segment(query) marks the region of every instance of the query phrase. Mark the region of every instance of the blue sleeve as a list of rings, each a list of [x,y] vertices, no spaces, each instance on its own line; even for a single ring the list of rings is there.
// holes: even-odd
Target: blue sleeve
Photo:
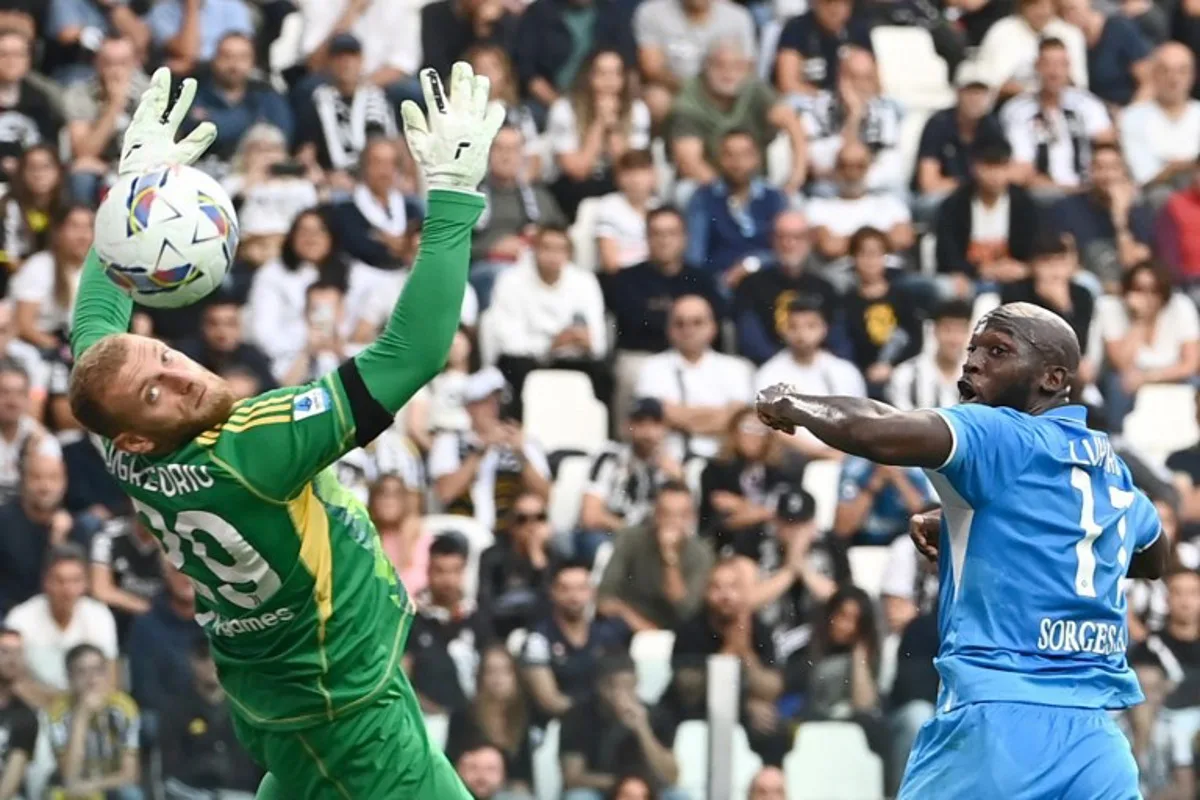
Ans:
[[[870,479],[874,471],[874,466],[869,462],[863,459],[854,457],[847,457],[843,463],[839,480],[839,502],[850,502],[856,499]]]
[[[1129,211],[1129,222],[1130,230],[1136,241],[1146,245],[1154,245],[1155,222],[1153,209],[1145,204],[1137,204]]]
[[[936,470],[967,503],[974,507],[982,507],[1012,482],[1023,470],[1033,445],[1031,433],[1021,415],[1009,409],[995,408],[978,404],[965,404],[936,410],[950,426],[952,434],[952,450],[946,462]]]
[[[150,30],[153,43],[157,46],[161,47],[175,35],[182,23],[181,10],[177,4],[169,2],[164,2],[156,4],[145,17],[145,22]]]
[[[706,187],[701,187],[693,195],[689,203],[687,211],[687,231],[688,241],[685,253],[685,261],[691,265],[706,271],[710,268],[708,247],[709,235],[709,217],[707,200],[709,195]]]
[[[1134,553],[1140,552],[1151,546],[1162,533],[1161,521],[1158,512],[1153,503],[1144,492],[1137,490],[1133,506],[1127,516],[1130,531],[1134,538]]]

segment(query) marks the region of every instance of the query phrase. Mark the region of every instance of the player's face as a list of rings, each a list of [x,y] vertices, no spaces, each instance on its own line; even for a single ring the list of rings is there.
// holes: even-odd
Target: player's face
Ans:
[[[816,20],[827,30],[837,33],[844,27],[850,16],[852,3],[848,0],[818,0],[813,8]]]
[[[655,506],[655,523],[658,528],[675,528],[688,532],[692,530],[694,522],[694,510],[691,498],[688,494],[680,491],[673,491],[660,494]]]
[[[8,83],[14,83],[24,78],[30,70],[31,62],[30,46],[22,34],[16,33],[8,33],[0,37],[0,81]]]
[[[27,379],[16,372],[0,372],[0,425],[15,425],[27,411],[29,404],[29,388]]]
[[[854,264],[855,270],[860,280],[868,281],[876,281],[886,272],[887,247],[881,239],[876,237],[870,237],[861,242],[858,252],[854,256]]]
[[[705,301],[695,298],[685,298],[677,301],[670,318],[669,337],[672,345],[683,354],[690,357],[697,356],[709,347],[715,335],[716,331],[711,310]]]
[[[656,182],[654,170],[650,167],[638,167],[624,170],[617,176],[618,187],[628,196],[640,201],[653,196]]]
[[[1109,149],[1104,149],[1094,155],[1091,166],[1091,177],[1093,185],[1098,188],[1106,190],[1124,181],[1126,177],[1124,164],[1120,155]]]
[[[522,173],[524,140],[521,134],[518,130],[511,128],[502,128],[493,143],[490,153],[490,159],[489,170],[493,179],[508,181],[515,181]]]
[[[174,447],[189,438],[226,420],[234,404],[234,395],[226,381],[182,354],[153,339],[127,334],[126,357],[115,384],[108,388],[104,401],[117,416],[127,421],[127,429],[113,440],[119,449],[134,453],[149,453]]]
[[[365,153],[363,160],[363,182],[374,192],[382,194],[393,188],[396,184],[397,172],[396,167],[398,155],[394,146],[385,140],[380,140],[372,143]]]
[[[811,253],[810,234],[807,221],[801,214],[786,212],[777,217],[773,236],[774,248],[777,259],[782,266],[792,268],[800,268]]]
[[[1168,592],[1168,616],[1174,621],[1181,624],[1193,624],[1200,615],[1200,575],[1192,571],[1187,571],[1171,576],[1167,582]]]
[[[613,709],[617,708],[619,702],[624,702],[626,698],[636,698],[636,676],[634,672],[621,671],[600,680],[598,684],[598,691],[602,699]]]
[[[400,522],[406,514],[407,491],[404,483],[394,476],[383,476],[373,488],[370,497],[370,513],[373,520],[378,525],[390,526]]]
[[[305,214],[300,218],[295,227],[292,244],[296,255],[302,260],[314,263],[320,263],[328,257],[332,247],[332,239],[323,221],[315,214]]]
[[[564,569],[558,573],[551,587],[551,601],[558,614],[572,621],[582,618],[592,601],[593,592],[588,571],[581,569]]]
[[[1028,408],[1033,397],[1037,378],[1025,345],[1006,332],[989,326],[984,322],[972,336],[967,349],[967,357],[958,386],[961,402],[1024,410]]]

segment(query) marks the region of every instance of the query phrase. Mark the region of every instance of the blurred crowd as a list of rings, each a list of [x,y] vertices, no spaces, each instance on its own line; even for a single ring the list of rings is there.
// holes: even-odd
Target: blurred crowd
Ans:
[[[1196,798],[1193,761],[1200,725],[1200,462],[1193,388],[1200,368],[1200,84],[1200,2],[1174,0],[0,0],[0,717],[0,798],[249,798],[261,773],[239,746],[194,609],[193,586],[166,562],[67,406],[68,336],[81,268],[132,110],[158,64],[200,82],[188,125],[216,122],[219,139],[200,166],[222,182],[237,206],[241,236],[236,263],[219,291],[199,306],[167,312],[138,308],[133,324],[229,379],[243,396],[316,378],[372,340],[386,321],[421,244],[422,185],[396,125],[399,102],[420,99],[416,71],[469,60],[507,112],[482,190],[490,203],[476,227],[460,330],[442,374],[416,396],[380,441],[337,462],[340,479],[367,504],[386,551],[418,606],[404,662],[435,735],[478,800],[704,800],[677,754],[676,732],[709,715],[708,657],[735,658],[738,729],[757,765],[737,794],[755,800],[807,797],[803,730],[833,720],[854,728],[881,777],[863,800],[894,794],[916,730],[934,712],[937,576],[905,536],[909,517],[938,503],[922,471],[879,466],[762,426],[750,408],[756,390],[784,380],[811,394],[867,395],[903,408],[951,406],[973,321],[1000,302],[1029,301],[1058,312],[1078,333],[1085,355],[1079,395],[1159,508],[1177,562],[1165,582],[1129,584],[1130,655],[1148,699],[1123,717],[1151,799]]]

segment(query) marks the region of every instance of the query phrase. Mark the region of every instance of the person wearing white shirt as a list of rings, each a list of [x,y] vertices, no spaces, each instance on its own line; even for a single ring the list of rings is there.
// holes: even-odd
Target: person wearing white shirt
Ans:
[[[663,406],[665,421],[672,430],[666,441],[670,457],[681,463],[694,456],[708,458],[716,455],[732,416],[753,401],[752,370],[748,361],[711,350],[718,331],[713,311],[707,300],[697,295],[685,295],[674,301],[668,320],[668,336],[672,349],[649,357],[642,364],[634,392],[635,396],[659,399]]]
[[[21,634],[29,677],[38,684],[32,689],[36,694],[50,696],[68,689],[65,661],[66,653],[75,646],[86,643],[94,646],[115,663],[118,653],[116,624],[111,611],[102,603],[87,596],[87,560],[82,550],[74,545],[61,545],[49,556],[43,582],[43,592],[13,608],[5,619],[5,626]]]
[[[1151,76],[1153,99],[1130,104],[1121,115],[1119,127],[1122,151],[1132,178],[1141,187],[1162,185],[1168,189],[1181,188],[1189,180],[1200,154],[1200,102],[1191,97],[1191,88],[1195,79],[1195,57],[1187,47],[1177,42],[1170,42],[1160,46],[1154,53]]]
[[[888,236],[890,252],[901,252],[912,246],[915,241],[910,212],[905,202],[892,194],[869,194],[867,187],[867,178],[873,161],[871,152],[863,143],[853,140],[846,143],[838,153],[834,170],[834,177],[838,187],[838,196],[830,198],[814,198],[807,206],[806,213],[814,233],[814,248],[824,259],[833,260],[848,256],[850,239],[859,229],[870,226],[883,231]]]
[[[1116,135],[1107,108],[1101,100],[1086,90],[1071,85],[1069,51],[1061,40],[1051,38],[1040,41],[1036,66],[1039,82],[1037,88],[1011,100],[1001,111],[1002,127],[1013,149],[1014,179],[1032,189],[1055,190],[1073,190],[1084,182],[1090,164],[1092,144],[1113,141]]]
[[[299,55],[314,69],[324,67],[330,40],[340,33],[352,33],[362,42],[363,72],[371,84],[385,88],[416,75],[422,63],[421,30],[421,9],[425,3],[412,0],[301,0],[298,4],[303,24]]]
[[[571,264],[571,242],[566,231],[560,227],[544,226],[538,231],[534,241],[533,263],[518,264],[500,274],[494,287],[487,326],[494,332],[499,356],[496,364],[512,387],[515,413],[520,417],[522,391],[527,374],[538,368],[570,369],[583,372],[589,376],[597,399],[607,404],[612,394],[612,374],[603,360],[608,348],[603,296],[596,276]]]
[[[619,191],[602,196],[597,203],[595,231],[599,270],[606,274],[646,261],[649,255],[647,231],[647,213],[656,207],[656,178],[653,161],[648,151],[628,151],[619,157],[615,166],[615,179]]]
[[[997,91],[1002,98],[1012,97],[1022,92],[1036,90],[1037,80],[1034,67],[1040,42],[1052,38],[1062,41],[1069,54],[1071,84],[1081,89],[1087,89],[1088,83],[1086,39],[1082,31],[1057,17],[1054,0],[1021,0],[1016,13],[995,22],[988,30],[981,43],[975,60],[981,75],[992,89]]]
[[[16,304],[16,322],[18,334],[26,341],[40,349],[54,349],[60,344],[60,337],[69,332],[73,315],[75,297],[84,262],[93,240],[94,213],[85,206],[70,206],[51,222],[54,232],[51,248],[30,256],[11,279],[9,294]]]
[[[853,363],[832,354],[823,347],[828,331],[828,325],[821,305],[816,298],[800,296],[788,305],[784,334],[786,348],[763,364],[754,376],[754,388],[756,392],[773,385],[782,383],[794,386],[803,393],[818,396],[840,396],[867,397],[864,377]],[[813,435],[798,427],[794,435],[776,434],[787,446],[811,457],[837,457],[837,452],[820,443]]]
[[[941,304],[933,313],[933,335],[935,346],[900,364],[895,368],[885,393],[887,402],[901,410],[913,410],[921,408],[941,408],[957,405],[960,395],[957,385],[966,353],[966,346],[971,332],[972,306],[968,301],[954,300]]]
[[[29,378],[20,365],[0,356],[0,504],[6,501],[17,493],[21,480],[21,469],[28,456],[34,453],[61,460],[61,446],[29,412],[30,406]]]

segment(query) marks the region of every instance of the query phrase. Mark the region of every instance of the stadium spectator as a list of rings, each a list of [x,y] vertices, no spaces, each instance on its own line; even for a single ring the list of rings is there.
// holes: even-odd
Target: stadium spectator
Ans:
[[[426,587],[429,552],[433,537],[422,527],[420,513],[420,492],[409,487],[401,476],[394,474],[384,474],[372,484],[367,506],[373,523],[379,533],[382,547],[408,592],[413,595],[421,593]]]
[[[778,132],[786,133],[791,145],[790,173],[780,189],[787,195],[794,195],[804,183],[807,169],[807,146],[804,126],[789,104],[780,101],[772,89],[753,73],[752,52],[738,39],[722,39],[713,43],[706,55],[702,72],[687,82],[673,103],[667,129],[670,151],[680,177],[702,185],[717,179],[715,168],[724,134],[734,129],[747,131],[754,140],[760,153],[765,153]]]
[[[808,151],[810,180],[824,181],[833,177],[838,153],[846,142],[857,141],[866,145],[873,155],[872,165],[866,177],[867,187],[873,192],[889,192],[903,197],[911,175],[905,174],[908,166],[899,149],[899,139],[904,113],[902,106],[892,97],[883,94],[875,59],[869,50],[848,46],[840,58],[839,75],[835,89],[818,91],[815,96],[797,98],[795,102],[800,107],[809,140]]]
[[[832,285],[818,273],[811,247],[811,236],[807,218],[801,211],[789,210],[778,215],[773,224],[772,251],[762,263],[742,262],[752,270],[739,284],[734,297],[734,315],[737,326],[738,352],[757,364],[761,364],[777,353],[784,344],[781,312],[795,297],[804,296],[817,298],[829,317],[838,317],[838,296]]]
[[[516,628],[527,629],[547,602],[549,582],[558,556],[551,540],[553,533],[548,520],[546,499],[539,493],[526,491],[516,497],[506,519],[498,527],[496,543],[482,554],[479,564],[479,603],[488,609],[498,636],[505,637]]]
[[[61,449],[56,439],[47,432],[32,413],[31,393],[29,377],[20,364],[7,358],[0,357],[0,503],[6,503],[16,495],[19,489],[23,464],[30,455],[38,454],[61,458]]]
[[[619,52],[609,49],[598,49],[582,62],[572,82],[569,94],[554,100],[548,111],[546,141],[558,177],[550,186],[564,214],[572,218],[582,200],[614,191],[612,165],[628,150],[648,150],[650,143],[650,114],[644,102],[635,96],[633,77]]]
[[[19,797],[25,782],[27,770],[35,756],[39,730],[38,715],[22,699],[18,691],[18,682],[22,673],[21,636],[9,628],[0,628],[0,729],[4,734],[0,741],[0,789],[13,797]]]
[[[362,43],[352,34],[342,33],[333,37],[327,47],[331,82],[315,87],[309,96],[301,100],[296,107],[296,128],[297,158],[306,165],[316,165],[326,173],[325,178],[335,190],[345,193],[352,192],[355,183],[348,173],[358,162],[369,139],[376,136],[395,138],[398,132],[394,111],[382,89],[370,82],[363,69]]]
[[[1200,368],[1200,318],[1195,305],[1187,296],[1173,290],[1168,273],[1155,262],[1144,262],[1127,270],[1121,278],[1121,296],[1104,296],[1098,300],[1096,312],[1100,338],[1104,344],[1106,373],[1101,376],[1101,390],[1104,394],[1106,415],[1111,428],[1118,433],[1122,430],[1124,418],[1132,409],[1136,393],[1144,384],[1171,383],[1190,380]]]
[[[654,800],[655,797],[651,783],[645,778],[637,775],[625,775],[617,780],[609,796],[613,800]]]
[[[24,371],[28,384],[25,397],[29,405],[28,412],[36,419],[41,419],[46,397],[49,368],[36,348],[16,336],[16,328],[14,303],[8,298],[0,298],[0,359],[12,361]],[[0,266],[0,284],[4,281],[5,270]]]
[[[575,536],[575,556],[590,561],[599,545],[624,528],[641,524],[651,514],[658,488],[667,482],[684,480],[683,466],[668,454],[665,445],[667,431],[662,403],[655,398],[635,398],[630,405],[626,421],[627,442],[611,442],[592,458],[588,473],[588,483],[583,493],[579,523],[580,529]]]
[[[1168,198],[1157,219],[1155,234],[1156,250],[1176,281],[1185,286],[1193,286],[1200,277],[1200,170],[1192,174],[1192,181],[1186,188],[1173,192]]]
[[[18,270],[27,257],[48,247],[50,243],[51,229],[50,222],[65,207],[66,199],[64,173],[55,148],[47,144],[33,144],[15,158],[2,155],[4,147],[0,143],[0,167],[9,177],[7,194],[0,201],[0,263],[7,269],[0,274],[0,292],[10,284],[10,276]],[[0,65],[3,61],[4,36],[0,35]]]
[[[395,104],[402,98],[416,99],[419,92],[414,79],[422,60],[422,36],[420,4],[405,2],[357,2],[353,0],[329,0],[321,2],[300,4],[300,12],[304,23],[300,51],[309,70],[308,83],[321,80],[327,73],[333,73],[335,80],[339,69],[337,61],[346,35],[358,42],[362,55],[361,74],[371,86],[386,90],[388,98]]]
[[[604,274],[611,274],[645,261],[649,253],[646,226],[648,213],[657,206],[655,168],[650,152],[629,150],[623,153],[614,165],[614,177],[617,191],[605,195],[597,201],[595,228],[598,269]]]
[[[866,178],[874,161],[871,152],[862,142],[852,141],[846,143],[838,153],[835,170],[837,196],[811,199],[806,209],[814,236],[813,243],[817,254],[828,261],[847,256],[851,236],[859,229],[869,225],[878,228],[888,235],[889,252],[903,252],[912,246],[915,241],[910,212],[905,204],[890,194],[868,194]]]
[[[505,125],[492,143],[488,173],[480,189],[488,198],[488,205],[477,223],[472,242],[471,284],[478,295],[481,307],[489,306],[495,279],[500,273],[527,255],[540,225],[555,227],[565,226],[566,220],[526,152],[527,143],[520,128]]]
[[[590,378],[596,398],[606,403],[612,396],[612,375],[604,359],[608,351],[603,295],[595,275],[571,264],[571,241],[565,229],[541,226],[535,237],[532,263],[519,264],[503,272],[496,281],[490,311],[499,353],[497,366],[513,389],[514,413],[520,415],[523,387],[529,373],[540,368],[568,369],[584,372]]]
[[[583,562],[567,561],[557,565],[550,584],[550,603],[548,612],[530,627],[520,655],[521,677],[528,689],[535,709],[541,718],[558,718],[589,696],[595,690],[598,664],[605,655],[627,652],[631,631],[619,618],[594,615],[592,609],[596,593],[592,585],[588,568]]]
[[[220,44],[227,36],[237,33],[252,38],[256,32],[250,10],[243,0],[161,0],[145,15],[145,23],[149,27],[152,46],[163,54],[166,64],[176,75],[187,75],[214,60]]]
[[[357,181],[350,198],[333,205],[331,222],[347,255],[374,267],[393,269],[411,260],[409,233],[410,222],[420,219],[420,210],[401,191],[402,180],[399,167],[400,152],[396,144],[387,139],[377,138],[367,142],[361,152]]]
[[[344,333],[348,314],[345,287],[335,280],[319,279],[305,288],[304,318],[307,324],[301,350],[284,373],[278,378],[281,385],[297,385],[313,380],[336,369],[349,354]]]
[[[1092,0],[1059,0],[1058,11],[1064,21],[1083,32],[1087,48],[1087,74],[1090,88],[1100,99],[1114,107],[1123,107],[1148,95],[1151,66],[1151,46],[1137,26],[1125,13],[1112,13],[1093,7]]]
[[[72,516],[62,506],[67,477],[62,459],[51,452],[25,452],[19,464],[21,478],[17,494],[0,508],[0,613],[6,613],[37,595],[52,549],[67,542],[75,526]]]
[[[471,341],[461,329],[456,333],[451,346],[446,366],[443,371],[417,393],[402,412],[405,418],[405,429],[409,439],[420,448],[421,453],[428,453],[432,446],[433,436],[440,432],[465,431],[471,427],[470,417],[465,407],[464,392],[468,378],[468,370],[472,354]]]
[[[433,69],[440,75],[448,75],[455,61],[466,60],[468,53],[476,48],[491,46],[508,52],[514,43],[520,17],[505,6],[502,0],[437,0],[424,5],[420,12],[421,62],[424,67]]]
[[[117,689],[113,679],[112,657],[93,645],[84,643],[74,646],[65,654],[64,667],[69,680],[68,692],[56,699],[47,711],[49,736],[57,767],[52,783],[51,793],[61,792],[64,796],[101,796],[118,800],[140,800],[144,796],[140,786],[140,740],[141,720],[138,707],[132,698]]]
[[[671,662],[674,674],[669,702],[681,719],[704,718],[706,713],[707,657],[720,653],[736,656],[741,664],[740,713],[745,723],[750,744],[768,764],[779,765],[790,746],[775,705],[784,688],[783,675],[777,664],[771,631],[751,611],[739,563],[732,559],[718,561],[708,578],[703,606],[676,626]]]
[[[914,188],[919,192],[916,208],[918,217],[932,216],[943,199],[972,178],[971,154],[979,142],[1002,140],[1004,135],[998,119],[992,111],[992,92],[975,65],[968,63],[960,66],[955,76],[956,102],[954,106],[936,111],[925,121],[918,147]]]
[[[1083,31],[1057,17],[1054,0],[1018,0],[1016,12],[992,24],[980,44],[976,59],[982,76],[1003,101],[1025,92],[1035,91],[1039,85],[1036,66],[1045,42],[1055,39],[1064,50],[1063,57],[1069,64],[1069,74],[1062,75],[1064,80],[1080,90],[1088,89],[1087,47]]]
[[[690,616],[701,604],[705,584],[713,559],[711,549],[696,534],[696,518],[691,494],[686,485],[673,482],[660,487],[652,520],[619,533],[599,587],[597,608],[601,614],[622,619],[634,632],[673,627]]]
[[[854,456],[848,456],[842,462],[839,486],[839,499],[833,526],[833,533],[854,545],[886,545],[907,531],[910,517],[935,505],[938,499],[929,480],[921,469],[883,466]]]
[[[956,405],[960,399],[957,386],[971,333],[972,309],[970,302],[959,300],[941,302],[932,313],[934,348],[925,348],[912,358],[896,366],[885,394],[887,402],[903,411],[921,408],[941,408]]]
[[[700,477],[699,531],[702,536],[710,540],[716,553],[732,553],[757,560],[767,534],[767,525],[774,520],[776,499],[785,487],[787,477],[780,468],[782,459],[778,442],[770,430],[757,419],[753,409],[745,408],[734,414],[729,422],[721,451],[705,465]]]
[[[262,391],[274,388],[276,384],[272,374],[270,361],[258,348],[244,341],[242,330],[241,308],[230,296],[218,293],[206,300],[203,309],[199,337],[180,343],[180,351],[204,367],[218,373],[235,368],[245,369],[254,375]]]
[[[531,98],[548,109],[565,93],[576,95],[577,78],[587,73],[601,52],[614,52],[620,55],[623,71],[636,57],[629,7],[615,0],[534,0],[521,13],[513,58],[519,78],[521,94]],[[644,149],[646,145],[630,141],[633,149]],[[584,136],[586,126],[580,124],[579,135]]]
[[[866,397],[866,386],[863,376],[854,364],[833,354],[825,347],[829,326],[824,305],[815,297],[801,295],[791,300],[785,309],[784,334],[786,348],[764,363],[754,375],[754,387],[757,392],[776,383],[788,383],[806,387],[812,394]],[[810,457],[837,457],[836,452],[829,449],[805,431],[798,430],[793,437],[780,433],[772,434],[790,447]]]
[[[478,45],[469,49],[463,59],[471,64],[476,74],[490,79],[490,100],[501,104],[506,112],[505,124],[521,131],[525,141],[525,153],[530,176],[541,176],[543,172],[545,143],[541,135],[538,117],[530,103],[523,100],[514,67],[508,50],[496,45]]]
[[[861,724],[873,749],[880,750],[882,727],[877,715],[881,706],[877,681],[879,666],[879,649],[873,607],[868,596],[860,589],[851,586],[839,589],[830,599],[819,619],[807,657],[809,663],[807,680],[802,689],[806,696],[806,710],[816,719],[850,719]],[[789,682],[788,691],[794,691]]]
[[[50,0],[47,5],[49,13],[44,22],[45,50],[43,54],[42,71],[70,90],[75,84],[91,79],[100,68],[98,61],[107,39],[127,38],[133,47],[132,55],[139,64],[144,62],[150,37],[149,29],[136,10],[124,2],[102,3],[85,0]],[[20,29],[10,20],[5,20],[4,28]],[[32,37],[33,31],[29,30],[25,34]]]
[[[524,489],[548,498],[550,469],[544,453],[536,444],[528,440],[515,416],[506,408],[502,416],[501,399],[507,389],[504,377],[494,368],[486,368],[469,377],[463,390],[463,399],[472,424],[469,431],[443,431],[435,436],[428,460],[429,473],[437,500],[448,512],[472,517],[491,529],[509,513],[516,496]]]
[[[427,589],[416,598],[417,609],[408,638],[403,663],[404,670],[409,677],[425,712],[447,714],[465,708],[476,690],[475,679],[479,664],[479,655],[491,641],[491,622],[471,598],[465,597],[464,582],[469,546],[464,536],[455,531],[438,535],[430,545]]]
[[[160,714],[157,737],[162,753],[162,770],[166,800],[188,800],[207,793],[220,797],[248,796],[255,792],[262,777],[262,771],[237,740],[228,700],[220,684],[207,639],[198,636],[192,645],[188,673],[192,678],[187,688]]]
[[[1188,185],[1200,153],[1200,102],[1190,97],[1195,80],[1195,55],[1178,41],[1161,45],[1153,54],[1151,69],[1150,91],[1122,112],[1119,123],[1121,146],[1133,180],[1142,189],[1161,194],[1162,190],[1181,189]]]
[[[99,201],[101,184],[112,172],[112,166],[119,156],[124,133],[139,99],[150,83],[142,68],[135,43],[131,38],[117,37],[103,39],[95,53],[95,74],[67,86],[62,99],[71,156],[68,179],[73,199],[82,203],[93,205]],[[129,12],[123,4],[113,4],[114,13]],[[75,3],[82,7],[95,8],[89,3]]]
[[[940,680],[934,664],[939,648],[939,639],[936,614],[924,612],[906,625],[899,637],[895,675],[888,698],[887,724],[891,742],[885,761],[885,776],[889,792],[897,792],[913,744],[923,724],[934,715]],[[905,542],[912,549],[911,542]]]
[[[18,336],[44,351],[54,351],[66,342],[73,314],[75,296],[84,262],[93,240],[94,213],[86,206],[70,205],[58,211],[52,221],[50,246],[47,250],[31,255],[12,278],[9,292],[16,305],[15,314]]]
[[[672,101],[688,81],[700,74],[706,56],[717,41],[731,39],[736,40],[742,53],[752,58],[756,50],[755,22],[750,12],[744,7],[729,0],[649,0],[637,6],[633,19],[634,34],[638,48],[638,63],[645,82],[645,96],[656,122],[664,121],[670,111]]]
[[[982,281],[986,288],[1025,277],[1034,239],[1041,226],[1038,207],[1027,189],[1012,182],[1012,150],[1003,139],[996,141],[977,141],[971,152],[972,180],[958,187],[942,202],[935,225],[936,238],[936,259],[944,294],[961,299],[971,299],[975,292],[975,281]]]
[[[480,652],[475,694],[467,707],[455,711],[451,714],[445,752],[451,762],[456,762],[476,744],[482,742],[499,750],[504,757],[505,790],[529,796],[534,782],[531,710],[518,677],[515,660],[503,644],[493,644]]]
[[[816,0],[808,11],[788,20],[780,33],[774,65],[775,83],[782,93],[813,95],[820,89],[837,90],[842,50],[847,45],[861,48],[873,52],[869,27],[864,20],[853,15],[853,3],[848,0]]]
[[[1154,210],[1138,199],[1138,190],[1130,180],[1120,151],[1115,145],[1101,144],[1094,147],[1088,181],[1083,192],[1065,197],[1054,204],[1049,213],[1049,227],[1069,235],[1085,269],[1105,284],[1115,285],[1124,271],[1150,257],[1154,233]]]
[[[58,137],[62,122],[55,100],[31,80],[31,40],[23,33],[13,30],[0,31],[0,112],[6,123],[0,131],[0,167],[9,180],[14,179],[18,158],[30,148],[41,145],[53,152],[57,150]]]
[[[172,565],[164,555],[161,562],[162,588],[152,599],[150,609],[131,623],[128,644],[131,690],[144,714],[157,716],[167,710],[178,697],[185,696],[192,682],[189,660],[196,641],[203,634],[196,620],[195,590],[191,580]],[[216,623],[219,632],[220,619]]]
[[[474,743],[471,747],[463,752],[455,762],[457,772],[473,798],[477,800],[527,800],[528,794],[515,794],[505,791],[506,778],[504,757],[500,750],[493,745],[482,743]]]
[[[698,188],[691,197],[688,208],[688,244],[685,256],[687,262],[714,275],[725,292],[731,293],[749,273],[744,260],[752,257],[759,262],[769,249],[774,220],[788,205],[787,197],[759,176],[763,158],[752,135],[744,130],[734,129],[722,134],[717,155],[718,178]]]
[[[136,515],[109,520],[92,538],[90,544],[90,595],[107,605],[113,613],[117,624],[119,642],[125,644],[132,620],[151,610],[151,602],[163,587],[163,572],[160,548],[156,539]]]
[[[787,800],[786,783],[783,771],[778,766],[764,766],[753,778],[748,789],[747,800]]]
[[[237,151],[240,140],[255,124],[268,124],[282,131],[286,139],[290,141],[294,131],[294,123],[290,105],[269,85],[252,79],[255,69],[255,53],[252,33],[233,30],[219,39],[206,75],[199,80],[196,94],[185,129],[206,120],[217,126],[217,138],[205,156],[220,162],[229,162]]]
[[[888,238],[880,229],[865,226],[852,235],[849,247],[849,254],[853,262],[852,284],[842,297],[845,327],[850,346],[851,360],[864,373],[870,396],[881,397],[896,365],[920,352],[923,345],[922,321],[918,318],[916,302],[905,284],[903,270],[889,267]]]
[[[1001,113],[1001,121],[1014,155],[1013,169],[1015,181],[1054,198],[1083,184],[1091,163],[1092,145],[1116,140],[1113,123],[1104,104],[1079,84],[1072,86],[1068,49],[1061,39],[1051,38],[1039,42],[1036,66],[1037,86],[1007,102]],[[1041,4],[1047,0],[1026,0]]]
[[[674,720],[660,709],[647,709],[636,696],[636,675],[632,659],[626,654],[614,654],[603,658],[598,666],[596,692],[590,697],[570,710],[563,720],[559,750],[563,779],[563,800],[599,800],[616,785],[619,776],[632,771],[652,778],[663,800],[681,800],[684,796],[670,788],[678,777],[679,767],[672,751],[675,727]]]

